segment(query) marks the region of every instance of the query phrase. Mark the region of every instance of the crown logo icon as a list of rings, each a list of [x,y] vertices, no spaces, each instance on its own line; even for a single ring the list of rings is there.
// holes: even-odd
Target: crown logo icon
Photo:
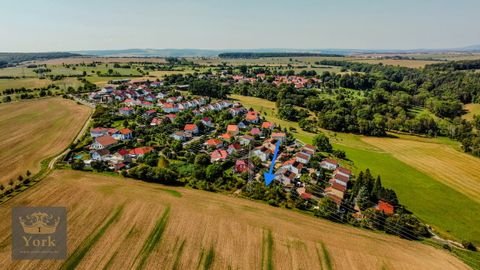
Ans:
[[[28,234],[52,234],[56,232],[56,229],[60,221],[60,217],[53,218],[53,216],[43,212],[36,212],[29,215],[24,218],[23,217],[19,217],[20,222],[23,228],[23,231]]]

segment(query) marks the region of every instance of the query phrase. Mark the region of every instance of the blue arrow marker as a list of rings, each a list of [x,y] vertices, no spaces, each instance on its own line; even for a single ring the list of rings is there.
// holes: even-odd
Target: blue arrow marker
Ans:
[[[276,144],[276,146],[269,170],[269,172],[265,172],[264,174],[265,184],[268,185],[274,180],[275,176],[275,174],[273,174],[273,169],[278,153],[281,141],[279,139]]]

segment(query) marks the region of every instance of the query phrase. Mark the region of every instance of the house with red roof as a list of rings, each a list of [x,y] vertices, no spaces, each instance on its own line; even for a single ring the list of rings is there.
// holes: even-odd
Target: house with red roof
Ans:
[[[123,128],[114,133],[114,134],[111,136],[117,140],[125,140],[132,139],[133,137],[133,131],[127,128]]]
[[[119,109],[119,114],[125,116],[129,116],[133,115],[134,111],[134,109],[129,107],[123,107]]]
[[[305,165],[297,161],[294,158],[286,161],[282,164],[282,168],[284,168],[298,175],[300,175],[302,170],[304,166]]]
[[[227,128],[227,133],[231,134],[232,136],[236,136],[239,132],[239,127],[236,125],[228,125]]]
[[[169,119],[172,124],[174,122],[176,118],[176,114],[168,114],[164,116]]]
[[[350,179],[348,179],[350,178],[341,174],[337,174],[335,175],[331,175],[334,177],[330,180],[335,182],[346,187],[347,186]]]
[[[162,124],[163,123],[163,119],[162,118],[154,117],[151,121],[150,125],[153,126],[158,126]]]
[[[269,122],[265,121],[267,122],[263,122],[261,128],[264,129],[269,129],[271,130],[275,127],[274,123],[270,122]]]
[[[229,154],[230,155],[231,155],[241,150],[241,146],[240,143],[233,143],[228,146],[227,151]]]
[[[234,168],[234,171],[238,173],[242,173],[247,171],[248,169],[248,162],[245,160],[236,160]]]
[[[344,196],[344,194],[347,188],[344,186],[335,182],[333,182],[330,186],[325,189],[325,195],[326,195],[336,202],[338,204],[340,204]]]
[[[223,142],[221,140],[214,138],[208,140],[203,144],[206,146],[210,148],[214,148],[217,149],[222,147],[223,146]]]
[[[279,140],[283,143],[286,141],[286,134],[283,132],[275,132],[277,133],[272,133],[271,136],[272,139]]]
[[[162,106],[162,110],[166,113],[171,113],[178,112],[179,110],[178,106],[176,104],[172,103],[164,103]]]
[[[155,149],[152,147],[144,146],[146,147],[140,147],[129,150],[129,156],[133,158],[138,158],[143,156],[148,153],[152,152]]]
[[[246,114],[245,119],[245,120],[251,123],[258,123],[260,119],[259,117],[259,113],[255,111],[250,111]]]
[[[255,127],[251,129],[249,133],[254,136],[260,136],[262,135],[262,131],[259,128]]]
[[[232,135],[228,133],[223,133],[225,134],[219,135],[219,139],[220,138],[226,141],[232,141],[230,140],[234,137]]]
[[[193,134],[198,134],[199,132],[198,126],[195,124],[186,124],[184,128],[185,133],[186,132],[189,132]]]
[[[342,176],[350,178],[352,174],[350,170],[347,169],[342,167],[338,167],[333,173],[333,175],[342,175]]]
[[[103,135],[105,136],[96,137],[94,141],[94,143],[92,143],[91,148],[97,150],[103,149],[107,149],[117,144],[117,140],[115,140],[112,136],[108,135]]]
[[[310,156],[302,152],[297,152],[295,155],[295,157],[296,161],[297,161],[304,164],[308,164],[310,159]]]
[[[228,152],[224,150],[219,150],[217,149],[212,152],[210,156],[211,157],[211,161],[212,163],[216,162],[220,162],[225,161],[228,157]]]
[[[375,208],[376,210],[381,211],[385,214],[388,215],[393,215],[395,211],[395,207],[391,204],[385,201],[381,200],[380,200]]]

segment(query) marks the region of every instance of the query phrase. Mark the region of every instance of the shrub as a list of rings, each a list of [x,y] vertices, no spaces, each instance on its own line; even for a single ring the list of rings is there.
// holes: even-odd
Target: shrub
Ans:
[[[476,247],[472,242],[468,241],[462,241],[462,243],[463,247],[471,251],[477,251],[477,248]]]

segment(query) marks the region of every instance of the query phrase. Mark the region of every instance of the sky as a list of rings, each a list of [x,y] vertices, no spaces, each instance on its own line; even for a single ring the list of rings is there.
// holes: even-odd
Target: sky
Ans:
[[[247,49],[260,48],[335,49],[386,49],[455,48],[480,44],[480,1],[476,0],[262,0],[90,0],[75,1],[54,0],[2,0],[0,11],[0,52],[68,51],[102,49],[154,48]]]

